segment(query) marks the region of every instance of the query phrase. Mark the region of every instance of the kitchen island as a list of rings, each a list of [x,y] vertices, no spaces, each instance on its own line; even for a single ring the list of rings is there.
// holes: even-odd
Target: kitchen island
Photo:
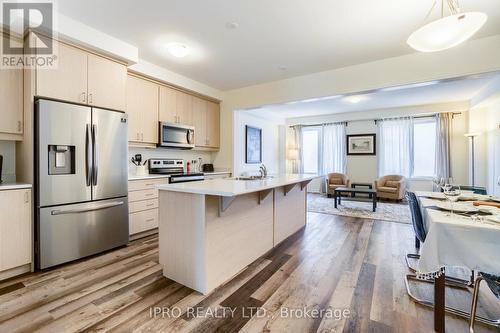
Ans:
[[[236,178],[214,179],[195,182],[159,185],[159,261],[163,268],[164,276],[202,293],[206,294],[229,280],[253,262],[291,235],[305,226],[307,198],[306,185],[318,176],[294,174],[287,174],[256,180],[240,180]]]

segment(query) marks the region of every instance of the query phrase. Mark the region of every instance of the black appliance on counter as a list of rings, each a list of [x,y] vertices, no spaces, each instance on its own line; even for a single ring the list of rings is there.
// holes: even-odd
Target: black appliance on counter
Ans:
[[[149,174],[159,174],[170,175],[169,179],[169,183],[179,183],[184,182],[199,181],[204,180],[204,173],[186,173],[184,167],[184,160],[178,159],[152,159],[154,158],[148,160]]]
[[[205,172],[214,172],[214,168],[213,164],[203,164],[202,167],[202,171]]]

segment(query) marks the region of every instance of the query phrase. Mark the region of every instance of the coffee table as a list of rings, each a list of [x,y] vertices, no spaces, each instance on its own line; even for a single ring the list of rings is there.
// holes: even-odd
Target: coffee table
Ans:
[[[376,191],[372,189],[362,188],[354,188],[340,187],[335,189],[334,194],[334,207],[337,208],[337,204],[341,204],[341,195],[344,194],[351,194],[351,200],[360,201],[368,201],[365,199],[363,199],[355,196],[356,193],[368,194],[371,195],[372,207],[372,211],[375,212],[376,210],[377,204],[377,200]]]
[[[363,187],[370,189],[374,188],[372,187],[374,186],[370,183],[354,182],[352,182],[351,185],[352,188],[356,188]],[[373,195],[371,193],[367,195],[371,199]],[[353,193],[352,196],[355,197],[355,193]]]

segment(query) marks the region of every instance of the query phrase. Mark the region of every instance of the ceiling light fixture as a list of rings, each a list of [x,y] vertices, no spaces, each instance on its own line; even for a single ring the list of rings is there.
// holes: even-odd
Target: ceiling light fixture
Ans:
[[[466,12],[462,13],[459,5],[458,0],[446,0],[447,5],[450,13],[448,16],[444,16],[445,6],[445,0],[441,1],[441,18],[422,26],[410,35],[407,42],[411,47],[418,51],[425,52],[434,52],[444,50],[456,46],[472,37],[487,21],[487,15],[481,12]],[[425,19],[429,17],[439,0],[435,0]]]
[[[175,42],[177,43],[171,43],[167,45],[167,49],[170,54],[176,57],[181,58],[182,58],[188,55],[189,53],[189,49],[185,44],[179,43]]]
[[[367,99],[367,97],[362,95],[352,95],[344,98],[344,100],[351,103],[356,104],[362,101]]]

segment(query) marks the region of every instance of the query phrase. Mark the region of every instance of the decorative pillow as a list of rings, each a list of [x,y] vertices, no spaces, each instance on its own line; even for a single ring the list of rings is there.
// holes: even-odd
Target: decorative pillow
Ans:
[[[389,180],[385,182],[385,186],[387,187],[391,187],[395,188],[399,186],[400,182],[398,181]]]
[[[334,177],[330,178],[329,182],[330,184],[339,185],[343,184],[343,179],[338,177]]]

